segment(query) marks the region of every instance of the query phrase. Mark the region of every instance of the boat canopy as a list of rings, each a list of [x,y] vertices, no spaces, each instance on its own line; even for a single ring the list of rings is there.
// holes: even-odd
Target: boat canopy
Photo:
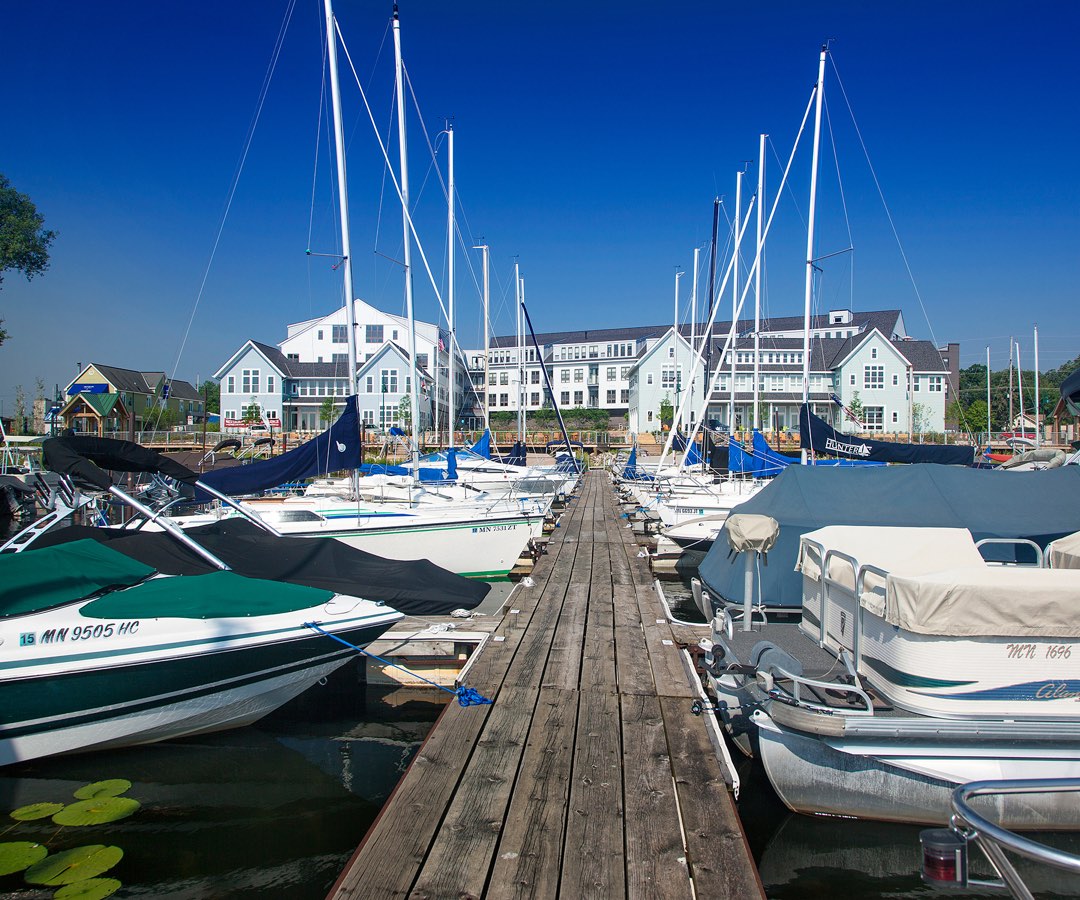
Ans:
[[[1080,569],[1080,532],[1053,541],[1047,549],[1047,555],[1050,567],[1060,569],[1068,568],[1075,569]]]
[[[127,472],[158,473],[174,479],[190,490],[199,477],[195,472],[167,456],[133,442],[90,436],[67,435],[48,439],[42,444],[44,465],[49,469],[89,484],[101,490],[107,490],[114,484],[105,470]]]
[[[1060,393],[1061,399],[1064,403],[1068,413],[1074,416],[1080,416],[1080,369],[1077,369],[1063,380],[1060,386]]]
[[[441,615],[459,608],[471,609],[478,605],[490,590],[490,585],[449,572],[424,559],[408,561],[385,559],[337,541],[272,535],[245,519],[232,517],[209,524],[186,529],[187,534],[242,576],[288,582],[385,603],[400,612],[412,615]],[[30,548],[14,557],[32,557],[52,545],[67,546],[70,541],[85,543],[84,538],[105,543],[114,556],[120,554],[167,575],[201,575],[217,569],[167,533],[75,526],[42,534]]]
[[[76,540],[65,544],[40,550],[0,554],[0,618],[24,615],[78,601],[102,592],[136,584],[154,574],[154,568],[92,540]]]
[[[882,462],[905,463],[933,463],[951,465],[971,466],[974,461],[976,448],[972,446],[897,443],[871,440],[839,432],[812,412],[806,403],[800,407],[800,442],[803,449],[842,458]]]
[[[738,507],[739,512],[769,515],[780,523],[780,536],[758,578],[761,601],[768,607],[797,609],[802,605],[801,579],[794,569],[802,534],[829,525],[932,527],[966,528],[976,541],[989,537],[1026,538],[1045,548],[1052,541],[1080,530],[1080,467],[1070,466],[1039,472],[1017,472],[1006,476],[990,470],[934,465],[833,468],[793,465]],[[744,589],[744,562],[730,553],[724,529],[699,567],[699,577],[717,599],[742,605]],[[986,547],[983,555],[1005,561],[1031,561],[1024,549],[1008,545]]]

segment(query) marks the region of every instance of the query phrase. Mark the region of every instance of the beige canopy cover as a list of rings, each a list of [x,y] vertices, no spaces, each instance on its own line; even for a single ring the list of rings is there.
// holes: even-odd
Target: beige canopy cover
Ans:
[[[983,560],[969,532],[961,528],[924,528],[881,526],[842,526],[826,526],[803,535],[795,569],[815,580],[820,580],[822,556],[830,550],[836,550],[853,557],[858,565],[872,565],[889,572],[914,576],[962,565],[983,565]],[[883,615],[885,599],[885,580],[872,572],[864,578],[863,605],[876,615]],[[855,571],[847,561],[832,556],[829,565],[829,578],[854,591]]]
[[[1080,531],[1054,541],[1047,546],[1047,554],[1050,567],[1054,569],[1080,569]]]
[[[968,566],[916,577],[889,575],[885,617],[889,623],[915,633],[956,636],[1005,636],[1080,639],[1080,570],[1057,570],[1028,567]]]

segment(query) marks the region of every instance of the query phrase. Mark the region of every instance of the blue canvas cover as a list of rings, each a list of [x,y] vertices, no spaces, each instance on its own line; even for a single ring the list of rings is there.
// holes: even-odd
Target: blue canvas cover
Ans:
[[[801,575],[794,570],[801,535],[826,525],[846,525],[968,528],[975,540],[990,537],[1028,538],[1045,547],[1050,541],[1080,531],[1080,465],[1033,472],[1011,472],[924,464],[920,465],[846,468],[792,465],[738,508],[737,512],[769,515],[781,525],[777,542],[768,555],[767,564],[759,568],[760,598],[767,606],[797,609],[801,604]],[[741,605],[743,601],[744,560],[730,554],[725,525],[699,568],[699,577],[715,598]],[[1013,548],[994,547],[983,554],[989,558],[1017,560]]]
[[[354,394],[346,400],[344,411],[328,430],[296,448],[271,459],[246,465],[214,470],[199,477],[201,481],[227,495],[238,495],[258,493],[278,486],[328,474],[358,468],[361,462],[361,443],[357,398]],[[205,502],[212,498],[200,491],[199,499]]]
[[[841,433],[811,412],[807,403],[800,407],[800,440],[802,448],[815,452],[842,458],[880,462],[909,463],[931,463],[970,466],[974,463],[975,448],[970,446],[923,444],[906,444],[872,440]]]
[[[470,449],[471,452],[486,459],[491,459],[491,435],[490,430],[486,429],[480,438]]]

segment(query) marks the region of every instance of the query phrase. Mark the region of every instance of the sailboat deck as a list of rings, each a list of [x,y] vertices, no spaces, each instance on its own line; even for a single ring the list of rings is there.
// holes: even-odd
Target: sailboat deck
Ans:
[[[447,707],[331,892],[334,898],[618,897],[711,898],[764,896],[723,772],[702,720],[690,712],[694,693],[672,631],[650,583],[648,569],[617,510],[605,473],[589,472],[533,574],[534,586],[515,591],[504,617],[467,672],[466,684],[495,701],[491,705]]]

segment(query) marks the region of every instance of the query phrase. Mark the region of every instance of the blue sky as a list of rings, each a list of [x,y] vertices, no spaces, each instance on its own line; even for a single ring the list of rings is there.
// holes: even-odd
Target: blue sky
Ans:
[[[616,327],[670,321],[675,267],[691,268],[693,248],[709,241],[713,196],[724,195],[726,215],[734,215],[735,172],[757,157],[759,132],[772,136],[765,166],[769,204],[788,154],[816,74],[819,46],[834,38],[825,96],[834,140],[823,144],[816,253],[822,256],[849,246],[843,194],[854,252],[825,261],[818,308],[902,309],[910,334],[962,344],[962,364],[984,360],[988,344],[994,369],[1006,366],[1009,335],[1022,339],[1025,368],[1032,364],[1032,326],[1038,323],[1043,370],[1080,354],[1076,288],[1080,281],[1080,178],[1077,173],[1080,5],[1068,2],[844,3],[495,2],[402,0],[403,53],[420,112],[410,102],[410,175],[419,231],[438,281],[445,282],[445,205],[420,122],[434,141],[449,116],[455,124],[459,223],[465,242],[491,245],[495,333],[513,333],[511,272],[517,257],[537,330]],[[222,217],[289,0],[74,4],[7,4],[0,72],[6,91],[0,169],[59,232],[48,273],[30,282],[9,271],[0,290],[0,314],[11,337],[0,349],[0,400],[10,413],[15,384],[67,383],[81,361],[167,371],[187,380],[207,377],[248,337],[276,344],[288,323],[328,312],[342,303],[340,276],[325,256],[337,247],[333,175],[320,122],[321,0],[297,0],[228,216]],[[355,282],[358,295],[389,312],[403,312],[400,214],[371,128],[343,58]],[[396,165],[390,3],[337,0],[342,31]],[[801,315],[810,157],[804,141],[767,248],[766,311],[774,315]],[[481,346],[478,254],[458,251],[458,338],[465,347]],[[915,279],[910,280],[844,103],[846,91]],[[436,301],[416,258],[416,313],[433,321]],[[743,197],[752,194],[757,169],[749,166]]]

